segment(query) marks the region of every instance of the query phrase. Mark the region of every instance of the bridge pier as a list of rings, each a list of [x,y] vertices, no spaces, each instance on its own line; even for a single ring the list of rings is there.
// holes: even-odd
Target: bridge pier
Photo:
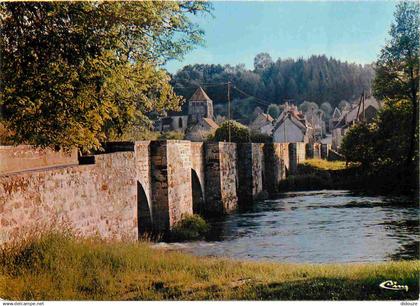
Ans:
[[[287,143],[269,143],[264,145],[265,165],[265,174],[266,178],[265,181],[264,188],[269,194],[273,194],[278,192],[278,186],[280,182],[286,178],[288,167],[289,169],[289,148]]]
[[[228,213],[236,209],[238,201],[236,192],[238,183],[237,176],[237,148],[235,143],[215,142],[205,143],[205,191],[206,197],[205,214],[210,215],[219,215]]]
[[[152,141],[150,148],[151,159],[152,197],[153,227],[154,231],[165,231],[171,229],[175,223],[182,219],[184,216],[193,214],[192,206],[193,208],[191,185],[191,146],[189,141],[168,140],[164,141]]]
[[[238,196],[238,203],[241,205],[246,205],[252,203],[252,201],[260,198],[264,195],[266,180],[265,156],[264,151],[264,144],[260,143],[242,143],[237,145],[238,182],[238,188],[237,192]]]
[[[297,165],[304,162],[306,158],[306,150],[305,143],[289,143],[289,173],[294,175],[297,171]]]

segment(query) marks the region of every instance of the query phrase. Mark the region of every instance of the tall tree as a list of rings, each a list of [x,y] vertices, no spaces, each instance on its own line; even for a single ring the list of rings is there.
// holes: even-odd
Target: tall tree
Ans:
[[[306,113],[310,111],[317,111],[319,108],[317,104],[313,102],[308,101],[304,101],[299,107],[300,110],[304,113]]]
[[[324,101],[329,101],[332,107],[336,107],[341,100],[351,101],[358,98],[362,91],[370,90],[373,73],[372,65],[364,66],[343,62],[324,56],[312,56],[307,59],[289,59],[283,60],[279,59],[273,64],[269,58],[268,65],[258,64],[259,69],[247,70],[241,64],[234,67],[227,65],[214,65],[198,64],[185,66],[175,74],[171,83],[175,86],[176,93],[187,98],[191,96],[199,84],[211,83],[209,87],[203,86],[208,94],[213,100],[215,104],[227,102],[226,86],[222,84],[230,80],[240,89],[244,90],[249,94],[277,104],[287,99],[291,99],[299,104],[305,100],[314,101],[319,105]],[[245,97],[234,90],[232,94],[233,98],[241,99]]]
[[[268,53],[260,53],[256,55],[254,59],[254,69],[257,71],[262,71],[270,67],[273,63],[273,61],[271,57]]]
[[[376,77],[374,81],[374,93],[377,98],[384,100],[388,103],[396,103],[400,101],[410,101],[411,105],[411,120],[410,135],[406,135],[410,140],[406,155],[406,165],[407,169],[411,169],[416,156],[416,136],[419,95],[419,65],[420,43],[419,31],[420,29],[420,6],[418,2],[411,2],[405,1],[399,3],[394,14],[395,21],[391,26],[390,33],[390,39],[381,51],[379,58],[376,64]]]
[[[1,88],[0,101],[5,126],[12,131],[15,142],[44,146],[68,148],[76,146],[86,150],[100,147],[100,143],[110,135],[121,132],[132,124],[147,126],[150,122],[146,114],[152,110],[177,109],[183,99],[174,93],[169,81],[169,75],[158,67],[168,60],[182,56],[195,44],[201,42],[203,32],[189,19],[188,15],[209,11],[209,5],[204,2],[169,2],[163,1],[147,2],[131,2],[7,3],[0,3],[0,84]]]
[[[267,112],[272,118],[277,119],[279,116],[281,111],[280,110],[279,106],[276,104],[270,104],[267,109]]]
[[[331,104],[329,102],[325,102],[321,104],[320,108],[324,113],[326,117],[326,119],[329,119],[331,117],[333,109],[332,108]]]

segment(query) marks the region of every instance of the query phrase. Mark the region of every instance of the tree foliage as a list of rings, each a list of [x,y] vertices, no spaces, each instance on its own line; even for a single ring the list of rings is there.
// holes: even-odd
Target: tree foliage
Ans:
[[[363,123],[354,125],[345,135],[341,148],[342,153],[345,155],[348,161],[359,162],[363,164],[365,168],[372,170],[385,167],[400,168],[403,166],[405,159],[405,153],[409,145],[409,139],[407,136],[410,130],[410,119],[411,109],[409,101],[402,101],[386,105],[371,124]]]
[[[357,124],[349,130],[344,138],[340,148],[341,152],[346,158],[347,161],[352,162],[360,162],[365,169],[369,167],[375,160],[374,147],[372,141],[375,136],[375,130],[372,125],[368,124]]]
[[[407,150],[403,155],[406,157],[406,167],[410,169],[417,155],[417,139],[416,134],[418,130],[418,122],[419,84],[420,24],[420,4],[416,2],[403,1],[398,4],[394,15],[395,21],[391,26],[390,33],[390,39],[381,51],[379,58],[376,64],[376,76],[373,86],[375,96],[389,104],[399,103],[402,101],[409,101],[411,105],[411,110],[407,114],[411,121],[411,126],[404,137],[410,140]],[[397,108],[391,106],[389,109],[399,111]]]
[[[253,110],[256,106],[263,107],[265,112],[269,104],[280,104],[287,100],[292,100],[299,105],[304,101],[313,101],[318,105],[328,100],[334,109],[342,100],[351,101],[359,97],[362,92],[370,89],[374,73],[371,65],[360,65],[344,62],[324,56],[312,56],[307,59],[278,59],[274,62],[268,54],[258,54],[255,58],[255,69],[251,70],[246,68],[243,64],[235,66],[228,65],[206,64],[186,65],[173,76],[172,84],[176,86],[176,93],[188,99],[200,84],[212,84],[204,88],[215,104],[227,104],[227,85],[214,86],[229,81],[248,94],[270,102],[265,104],[255,99],[251,100]],[[232,100],[252,99],[232,89],[231,96]],[[249,120],[251,113],[245,111],[247,116],[234,119]],[[182,109],[186,111],[186,107]]]
[[[279,116],[281,112],[281,111],[278,105],[276,104],[270,104],[267,109],[267,112],[272,118],[277,119]]]
[[[329,102],[325,102],[320,105],[320,108],[324,113],[327,119],[329,119],[332,115],[333,109],[330,103]]]
[[[341,111],[345,110],[345,109],[350,107],[350,103],[348,101],[344,100],[342,100],[338,105],[338,109]]]
[[[239,143],[243,143],[250,142],[250,133],[247,127],[233,120],[227,120],[216,130],[214,135],[211,140],[216,141],[229,141],[229,131],[230,135],[231,142]]]
[[[416,2],[399,2],[395,14],[395,23],[391,24],[390,39],[381,51],[376,67],[376,76],[374,82],[374,93],[376,97],[384,101],[385,105],[374,122],[369,125],[363,124],[352,127],[343,139],[342,150],[348,160],[361,162],[369,172],[377,173],[377,180],[388,179],[395,189],[399,183],[406,192],[417,188],[417,180],[418,168],[413,166],[413,162],[418,159],[418,150],[417,143],[418,127],[417,114],[418,110],[419,56],[420,51],[419,28],[420,5]]]
[[[183,100],[174,93],[169,83],[171,77],[158,66],[171,59],[180,57],[195,44],[201,42],[203,33],[187,16],[209,10],[208,4],[201,2],[164,2],[134,2],[8,3],[0,3],[1,93],[0,99],[5,127],[13,131],[13,140],[17,143],[28,143],[41,146],[69,148],[75,146],[88,150],[100,147],[100,142],[115,134],[120,134],[130,125],[147,126],[150,122],[146,114],[152,110],[177,109]]]
[[[299,106],[299,110],[303,112],[304,113],[306,113],[310,111],[316,111],[320,108],[318,106],[315,102],[305,101]]]

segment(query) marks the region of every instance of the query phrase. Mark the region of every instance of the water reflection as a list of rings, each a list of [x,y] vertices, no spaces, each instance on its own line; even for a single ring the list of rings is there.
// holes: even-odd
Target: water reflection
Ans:
[[[179,244],[175,246],[198,255],[213,256],[221,256],[244,259],[267,260],[287,262],[361,262],[419,258],[419,225],[418,214],[419,210],[409,199],[361,196],[345,191],[327,191],[284,193],[276,199],[256,203],[250,208],[211,222],[212,231],[207,241]]]

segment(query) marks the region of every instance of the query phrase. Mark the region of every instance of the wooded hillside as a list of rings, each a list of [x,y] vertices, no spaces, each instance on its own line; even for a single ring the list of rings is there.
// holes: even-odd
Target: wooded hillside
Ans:
[[[280,104],[287,100],[293,100],[298,105],[305,101],[312,101],[320,105],[324,102],[329,102],[333,107],[338,106],[341,100],[351,101],[358,98],[363,90],[370,90],[372,80],[374,76],[374,71],[372,65],[361,65],[340,61],[324,55],[311,57],[307,59],[279,59],[274,62],[268,53],[260,53],[255,57],[253,70],[246,69],[245,65],[241,64],[236,66],[207,64],[186,65],[173,76],[172,84],[175,88],[176,93],[188,99],[200,83],[216,104],[224,104],[227,100],[227,86],[218,84],[230,81],[240,89],[253,96],[266,100],[271,103]],[[242,111],[246,113],[253,110],[258,105],[264,109],[264,102],[250,98],[242,102]],[[241,100],[248,97],[232,89],[232,100]]]

